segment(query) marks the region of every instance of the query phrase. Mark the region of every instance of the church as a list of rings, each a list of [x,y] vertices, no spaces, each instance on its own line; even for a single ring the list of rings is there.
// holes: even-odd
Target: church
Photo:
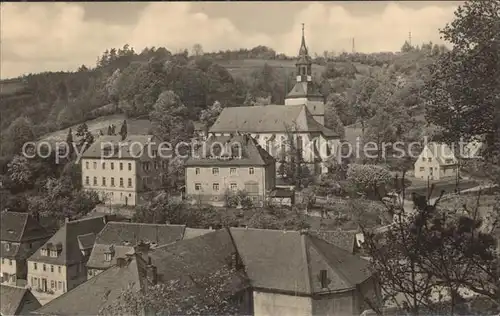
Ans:
[[[324,126],[325,106],[325,98],[320,92],[312,77],[312,60],[309,54],[305,39],[303,26],[301,44],[296,65],[296,82],[293,88],[286,96],[284,105],[245,106],[224,108],[216,121],[209,130],[209,136],[227,136],[237,133],[251,135],[261,147],[265,149],[276,159],[280,160],[291,138],[297,148],[302,152],[302,158],[313,174],[319,174],[327,171],[325,163],[329,156],[336,153],[339,149],[340,137],[336,132]]]

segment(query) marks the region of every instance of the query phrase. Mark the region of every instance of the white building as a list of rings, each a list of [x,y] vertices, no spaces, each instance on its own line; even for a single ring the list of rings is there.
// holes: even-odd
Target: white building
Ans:
[[[163,178],[168,168],[168,164],[166,160],[159,157],[158,153],[159,139],[151,135],[130,135],[123,140],[118,136],[102,136],[83,154],[81,162],[82,174],[82,185],[84,189],[98,192],[107,204],[120,205],[136,205],[149,198],[163,187]]]
[[[445,178],[456,177],[457,175],[457,166],[458,162],[453,152],[447,144],[430,143],[426,145],[414,164],[414,176],[421,179],[438,180]]]

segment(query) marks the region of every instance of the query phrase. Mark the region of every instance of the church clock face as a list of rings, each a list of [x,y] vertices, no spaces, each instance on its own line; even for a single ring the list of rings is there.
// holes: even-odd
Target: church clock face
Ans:
[[[296,78],[297,82],[300,82],[302,78],[301,76],[297,76]]]

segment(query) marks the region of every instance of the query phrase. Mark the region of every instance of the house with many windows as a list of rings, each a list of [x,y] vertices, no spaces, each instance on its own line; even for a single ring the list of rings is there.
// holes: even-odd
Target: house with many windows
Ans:
[[[458,161],[455,156],[455,155],[448,145],[433,142],[426,145],[414,164],[414,177],[426,180],[439,180],[445,178],[456,177],[457,175]]]
[[[1,262],[0,269],[1,283],[11,285],[25,285],[27,276],[27,264],[26,260],[30,256],[51,237],[51,233],[41,226],[37,219],[27,213],[23,213],[7,211],[3,211],[1,214],[0,224],[1,228],[1,243],[0,254]]]
[[[81,164],[82,176],[82,185],[84,189],[96,191],[107,204],[118,205],[128,205],[132,206],[140,204],[148,199],[163,187],[163,178],[168,168],[168,164],[166,160],[160,158],[158,151],[160,140],[152,135],[129,135],[124,139],[120,136],[102,136],[86,150],[82,156]]]
[[[95,241],[97,235],[105,225],[107,220],[106,216],[97,216],[99,217],[87,218],[72,221],[67,220],[61,228],[45,243],[32,255],[28,259],[28,286],[33,290],[36,296],[38,291],[44,293],[54,298],[68,291],[82,283],[87,279],[87,272],[86,265]]]
[[[186,197],[196,202],[218,205],[224,203],[225,195],[229,193],[235,194],[239,191],[245,191],[254,202],[264,202],[269,191],[274,189],[276,175],[274,158],[258,144],[256,140],[248,135],[236,135],[232,136],[211,136],[185,164],[186,190]]]

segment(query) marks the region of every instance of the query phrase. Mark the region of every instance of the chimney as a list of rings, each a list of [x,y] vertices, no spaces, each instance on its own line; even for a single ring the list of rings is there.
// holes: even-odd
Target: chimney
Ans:
[[[209,226],[209,230],[213,230],[212,226]]]
[[[70,218],[69,217],[65,217],[65,223],[66,223],[70,222]]]
[[[127,263],[127,259],[122,257],[120,257],[116,259],[116,265],[121,268],[121,267],[125,267]]]
[[[134,247],[135,252],[141,256],[144,260],[148,260],[149,256],[150,245],[141,241]]]
[[[156,285],[158,280],[157,269],[157,267],[151,264],[151,257],[148,256],[146,270],[147,278],[154,284],[152,285]]]

